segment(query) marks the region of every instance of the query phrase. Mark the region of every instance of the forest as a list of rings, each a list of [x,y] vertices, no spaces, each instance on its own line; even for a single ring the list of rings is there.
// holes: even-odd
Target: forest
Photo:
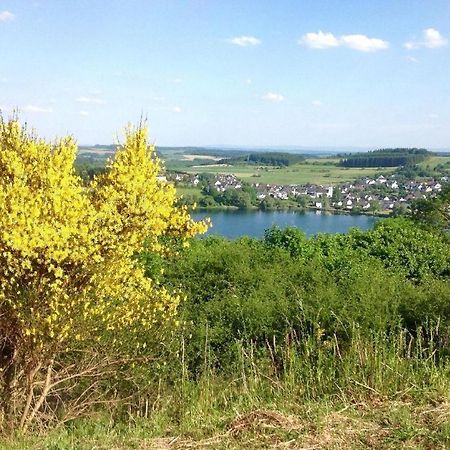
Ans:
[[[256,165],[281,166],[288,166],[299,163],[305,160],[305,156],[291,153],[275,152],[256,152],[245,155],[222,159],[218,163],[223,164],[238,165],[244,163]]]
[[[411,148],[389,148],[385,149],[380,149],[365,153],[357,153],[346,155],[337,155],[342,158],[339,163],[340,166],[345,167],[390,167],[414,165],[424,161],[432,154],[425,149]]]

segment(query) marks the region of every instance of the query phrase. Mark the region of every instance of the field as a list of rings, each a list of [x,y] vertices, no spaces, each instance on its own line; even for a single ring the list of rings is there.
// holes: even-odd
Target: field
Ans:
[[[395,168],[346,168],[336,166],[337,158],[310,157],[305,162],[286,167],[260,166],[246,164],[223,166],[210,165],[186,160],[182,154],[171,153],[167,160],[166,167],[171,170],[177,170],[189,173],[210,173],[233,174],[239,178],[251,183],[276,184],[328,184],[333,185],[355,180],[364,177],[373,177],[381,173],[386,176],[394,172]],[[450,164],[450,156],[433,156],[419,166],[432,169],[441,164],[446,166]]]
[[[432,169],[436,167],[438,165],[443,165],[448,169],[450,169],[450,156],[443,156],[437,155],[439,156],[433,156],[425,161],[418,165],[424,168],[428,167]]]
[[[160,155],[167,170],[191,173],[233,174],[239,178],[250,183],[277,184],[313,184],[334,185],[355,180],[364,177],[373,177],[379,174],[388,175],[394,172],[395,168],[390,167],[368,168],[352,168],[338,167],[339,158],[333,157],[308,157],[304,162],[285,167],[261,166],[248,164],[226,165],[217,165],[213,163],[222,158],[200,153],[195,153],[195,149],[191,149],[189,154],[182,149],[164,149]],[[418,165],[425,169],[433,170],[438,166],[443,166],[449,173],[450,169],[450,156],[442,156],[438,155],[431,157]],[[91,149],[83,148],[84,157],[79,157],[80,161],[92,162],[87,156],[95,154],[97,161],[111,154],[95,148]]]
[[[176,188],[177,193],[179,196],[184,195],[182,196],[191,195],[197,195],[201,196],[201,189],[197,187],[191,186],[186,186],[178,185]]]
[[[324,163],[304,164],[298,164],[282,168],[270,167],[259,167],[248,165],[224,166],[219,167],[206,165],[196,166],[188,166],[180,167],[180,170],[190,173],[214,173],[233,174],[239,178],[252,183],[277,184],[305,184],[309,183],[320,184],[336,184],[357,179],[365,176],[372,177],[381,172],[384,174],[393,172],[392,168],[387,169],[357,168],[345,168],[337,167],[325,160]]]

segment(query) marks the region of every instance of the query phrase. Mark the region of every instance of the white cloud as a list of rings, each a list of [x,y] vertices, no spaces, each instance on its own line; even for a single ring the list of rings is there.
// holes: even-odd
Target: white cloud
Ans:
[[[298,40],[299,45],[304,45],[311,48],[319,49],[323,49],[344,46],[358,51],[367,52],[371,52],[389,48],[389,43],[384,40],[376,38],[369,38],[368,36],[361,34],[357,34],[343,35],[339,37],[329,32],[318,31],[317,33],[312,32],[306,34]]]
[[[175,113],[181,113],[182,111],[181,107],[177,106],[173,107],[172,111]]]
[[[174,78],[176,79],[172,79],[171,82],[175,84],[179,84],[183,83],[183,80],[180,78]]]
[[[416,63],[418,62],[418,59],[409,55],[405,57],[407,58],[406,59],[411,62]]]
[[[252,83],[252,79],[248,78],[250,79],[248,79],[245,81],[247,85],[251,85]]]
[[[439,117],[439,115],[434,113],[430,113],[428,117],[431,119],[438,119]]]
[[[82,116],[88,116],[89,114],[89,112],[84,110],[83,110],[78,113]]]
[[[371,52],[380,50],[385,49],[389,47],[389,43],[381,39],[375,38],[370,38],[365,35],[359,34],[354,34],[352,35],[345,35],[340,38],[342,45],[346,46],[352,49],[364,52]]]
[[[431,28],[429,28],[424,30],[424,36],[425,38],[424,45],[429,48],[435,48],[442,47],[448,45],[448,40],[442,36],[438,30]]]
[[[240,46],[244,47],[247,46],[253,46],[261,44],[261,41],[257,38],[253,36],[237,36],[239,37],[234,37],[227,40],[229,43]]]
[[[14,20],[16,16],[12,13],[8,11],[2,11],[4,12],[0,12],[0,22],[9,22]]]
[[[284,96],[280,94],[271,92],[266,92],[268,93],[264,94],[262,98],[265,100],[267,100],[273,102],[281,102],[284,100]]]
[[[305,34],[297,43],[305,45],[311,48],[323,49],[327,48],[336,47],[340,45],[339,40],[333,34],[328,32],[324,34],[321,30],[316,33],[312,32]]]
[[[313,106],[319,107],[323,105],[322,101],[318,100],[313,100],[312,103]]]
[[[48,108],[30,104],[20,109],[25,112],[36,113],[50,113],[54,111],[50,108]]]
[[[103,100],[96,97],[87,97],[81,96],[83,97],[79,97],[75,100],[79,103],[94,104],[102,105],[100,104],[105,104],[105,102]]]
[[[422,47],[429,48],[438,48],[443,47],[448,45],[448,39],[443,36],[438,30],[432,28],[428,28],[423,30],[422,35],[422,40],[417,40],[409,41],[404,43],[404,47],[409,50],[417,49]]]

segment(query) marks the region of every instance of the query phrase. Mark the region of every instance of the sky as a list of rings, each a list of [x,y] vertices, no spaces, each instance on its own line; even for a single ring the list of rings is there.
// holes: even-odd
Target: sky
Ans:
[[[262,146],[403,147],[450,148],[450,0],[275,0],[27,0],[0,0],[0,107],[5,117],[18,108],[21,119],[47,139],[73,134],[80,144],[106,144],[118,141],[127,122],[137,123],[142,115],[147,118],[152,141],[161,146],[217,145],[226,146]]]

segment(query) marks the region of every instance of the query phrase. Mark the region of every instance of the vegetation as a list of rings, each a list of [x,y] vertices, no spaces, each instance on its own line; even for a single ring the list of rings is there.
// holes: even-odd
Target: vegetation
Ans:
[[[418,200],[413,203],[411,207],[411,218],[423,226],[436,230],[444,230],[448,231],[450,227],[450,184],[447,184],[437,196]]]
[[[296,154],[279,152],[267,152],[259,153],[253,152],[246,155],[223,159],[218,162],[224,164],[228,164],[233,165],[245,163],[250,164],[257,165],[280,166],[289,166],[301,162],[305,160],[305,156]]]
[[[381,149],[365,153],[358,153],[346,155],[340,161],[339,165],[343,167],[393,167],[409,165],[413,165],[421,162],[431,155],[426,149],[408,148],[395,148],[393,149]]]
[[[354,229],[345,235],[319,235],[308,239],[298,228],[269,229],[262,240],[244,238],[234,241],[214,237],[187,240],[207,225],[192,222],[184,208],[177,206],[174,188],[155,179],[161,168],[147,143],[145,129],[128,130],[127,139],[106,171],[83,183],[73,172],[75,146],[70,138],[50,146],[12,121],[0,123],[0,243],[1,273],[0,320],[2,448],[304,448],[448,448],[450,441],[450,259],[448,227],[448,190],[414,209],[411,218],[386,219],[367,232]]]
[[[108,370],[108,359],[123,360],[140,353],[139,348],[148,344],[154,324],[172,319],[180,298],[145,276],[144,270],[133,257],[145,248],[156,254],[171,251],[166,242],[170,237],[181,242],[205,229],[205,225],[191,220],[185,208],[175,208],[176,194],[174,186],[160,184],[156,178],[160,170],[158,162],[152,158],[153,147],[147,146],[146,128],[128,129],[125,143],[117,152],[106,173],[98,176],[85,188],[72,169],[77,147],[70,137],[51,145],[39,139],[22,127],[16,119],[5,121],[1,119],[0,125],[0,352],[1,426],[26,430],[39,413],[56,417],[66,406],[64,391],[77,391],[80,408],[84,408],[83,395],[91,394],[89,384],[78,383],[73,386],[71,380],[82,378],[83,373],[92,377],[98,372]],[[103,355],[95,362],[95,350]]]

